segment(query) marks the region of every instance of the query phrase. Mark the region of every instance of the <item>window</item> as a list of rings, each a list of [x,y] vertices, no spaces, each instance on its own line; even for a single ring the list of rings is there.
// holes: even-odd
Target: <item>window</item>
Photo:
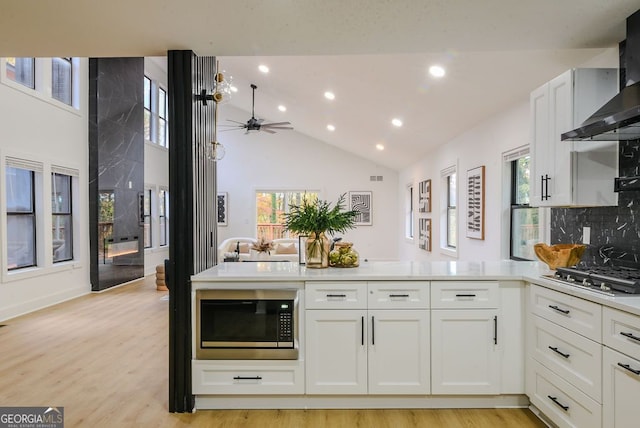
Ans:
[[[534,243],[540,242],[539,235],[539,213],[538,208],[529,207],[530,189],[530,156],[527,155],[511,161],[511,205],[510,258],[516,260],[537,260],[533,248]]]
[[[35,89],[35,58],[7,58],[6,63],[6,74],[8,78],[29,88]]]
[[[446,176],[446,181],[447,202],[446,207],[446,247],[453,249],[457,248],[457,183],[456,174],[454,171],[452,174]]]
[[[168,202],[168,193],[165,189],[160,189],[158,195],[158,211],[159,233],[159,246],[164,246],[168,245],[168,221],[167,223],[169,205]]]
[[[289,212],[290,205],[300,205],[303,200],[314,200],[318,198],[318,192],[292,191],[259,192],[256,192],[256,201],[257,219],[256,217],[257,233],[256,235],[258,239],[264,238],[268,240],[289,237],[289,232],[284,230],[284,220],[282,214]]]
[[[168,147],[168,99],[166,90],[159,86],[157,82],[146,76],[144,78],[144,136],[145,140],[159,145],[163,147]]]
[[[73,233],[72,210],[72,176],[56,173],[52,173],[52,188],[51,192],[52,204],[52,239],[53,261],[54,263],[71,260],[73,259]]]
[[[151,213],[151,199],[152,189],[146,189],[144,193],[143,200],[144,237],[144,248],[150,248],[152,245],[152,235],[151,228],[152,224]]]
[[[7,165],[6,172],[7,228],[7,266],[9,270],[13,270],[28,267],[36,266],[37,262],[36,253],[36,218],[35,195],[35,175],[34,171]]]
[[[152,116],[151,109],[151,93],[152,87],[151,80],[145,76],[144,79],[144,138],[148,141],[152,141],[151,130],[151,120]]]
[[[168,147],[168,138],[167,115],[167,110],[168,104],[167,99],[167,95],[165,90],[159,87],[158,95],[159,93],[158,102],[158,144],[164,147]]]
[[[73,81],[72,76],[72,57],[62,57],[60,58],[52,58],[52,97],[68,105],[72,105],[72,86]]]
[[[405,230],[405,237],[409,239],[414,239],[414,209],[413,198],[414,200],[413,191],[413,185],[407,186],[406,199],[406,207]]]

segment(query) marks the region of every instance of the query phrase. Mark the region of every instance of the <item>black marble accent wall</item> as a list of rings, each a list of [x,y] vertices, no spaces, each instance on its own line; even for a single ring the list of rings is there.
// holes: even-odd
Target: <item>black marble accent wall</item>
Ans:
[[[139,278],[144,277],[144,258],[143,227],[140,221],[139,198],[144,192],[143,86],[144,58],[91,58],[89,66],[89,162],[91,282],[93,291],[98,291]]]
[[[634,255],[640,255],[640,198],[640,191],[626,191],[618,193],[618,207],[570,208],[551,208],[551,243],[581,243],[583,239],[583,227],[591,227],[590,244],[582,258],[581,264],[602,264],[603,260],[600,254],[603,249],[605,255],[609,254],[610,247],[615,247],[617,256],[629,259],[634,259]],[[619,142],[619,177],[640,176],[640,140]]]

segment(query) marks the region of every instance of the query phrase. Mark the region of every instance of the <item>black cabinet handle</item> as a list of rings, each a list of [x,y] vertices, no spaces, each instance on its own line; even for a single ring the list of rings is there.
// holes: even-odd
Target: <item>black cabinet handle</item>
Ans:
[[[636,370],[632,368],[627,364],[618,363],[618,365],[626,370],[631,372],[635,374],[636,375],[640,375],[640,370]]]
[[[548,307],[556,311],[566,315],[570,313],[570,310],[568,310],[562,309],[555,305],[548,305]]]
[[[372,345],[375,345],[375,319],[373,315],[371,318],[372,320],[372,324],[371,322],[372,328]]]
[[[454,296],[459,297],[476,297],[476,294],[457,294]]]
[[[636,341],[640,342],[640,337],[638,337],[636,336],[631,333],[624,332],[620,332],[620,334],[626,337],[635,341]]]
[[[408,298],[409,296],[409,294],[389,294],[389,298]]]
[[[560,351],[559,351],[557,347],[548,346],[549,349],[560,355],[565,358],[569,358],[570,356],[570,354],[564,353]]]
[[[260,376],[248,377],[240,376],[236,376],[232,379],[237,380],[262,380],[262,377]]]
[[[548,398],[553,401],[556,405],[563,409],[566,413],[567,410],[568,412],[569,406],[562,405],[557,399],[557,397],[555,397],[548,395]]]
[[[544,187],[545,180],[543,175],[541,175],[540,193],[541,197],[541,201],[543,201],[545,200],[545,196]]]
[[[346,298],[346,294],[327,294],[326,297],[329,298]]]
[[[497,345],[497,316],[494,316],[494,345]]]
[[[364,316],[362,316],[361,319],[361,345],[363,346],[365,345],[364,340]]]

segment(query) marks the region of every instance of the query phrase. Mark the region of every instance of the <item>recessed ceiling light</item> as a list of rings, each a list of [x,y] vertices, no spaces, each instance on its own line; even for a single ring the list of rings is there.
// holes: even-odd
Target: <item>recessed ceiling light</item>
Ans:
[[[385,148],[383,144],[379,143],[377,144],[376,145],[376,149],[380,151],[384,150],[384,148]]]
[[[269,67],[265,65],[259,65],[259,71],[261,71],[263,73],[268,73],[269,71]]]
[[[238,88],[235,86],[230,86],[230,90],[235,93],[236,92],[238,92]]]
[[[329,99],[330,100],[334,100],[335,98],[335,94],[333,92],[327,91],[324,94],[325,98]]]
[[[279,111],[284,112],[287,110],[286,106],[282,105],[279,105],[278,108]]]
[[[438,65],[434,65],[429,68],[429,73],[434,77],[439,78],[443,77],[446,73],[444,68]]]
[[[403,124],[402,120],[401,120],[397,118],[393,118],[391,122],[394,126],[399,127],[401,127]]]
[[[328,124],[327,127],[328,130],[333,132],[334,130],[335,132],[335,126],[331,124]]]

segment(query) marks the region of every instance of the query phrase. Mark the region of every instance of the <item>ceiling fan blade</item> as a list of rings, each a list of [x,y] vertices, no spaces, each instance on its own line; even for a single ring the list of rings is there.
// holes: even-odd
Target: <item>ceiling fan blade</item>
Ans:
[[[242,128],[246,126],[245,124],[219,124],[216,126],[221,127],[229,127]]]
[[[289,125],[292,123],[288,122],[277,122],[275,123],[271,123],[261,124],[264,126],[276,126],[285,125]]]
[[[244,125],[245,123],[246,122],[242,122],[230,119],[227,119],[227,121],[228,121],[239,124]]]
[[[261,129],[267,128],[268,129],[286,130],[292,130],[295,128],[291,127],[285,127],[275,126],[277,127],[263,125],[262,127],[261,125]]]
[[[263,131],[271,134],[275,134],[277,132],[267,128],[262,127],[261,126],[260,131]]]
[[[218,132],[223,132],[239,130],[244,129],[241,127],[234,127],[236,128],[231,128],[219,130]]]

